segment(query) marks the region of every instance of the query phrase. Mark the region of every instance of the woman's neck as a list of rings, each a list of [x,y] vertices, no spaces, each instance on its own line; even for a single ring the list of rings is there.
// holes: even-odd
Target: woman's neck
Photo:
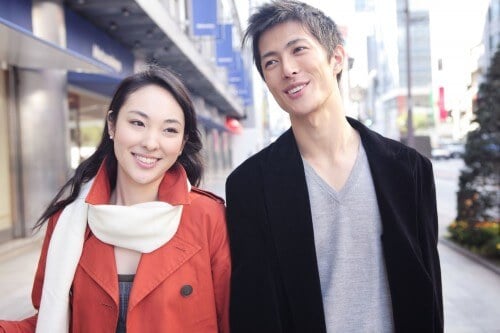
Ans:
[[[146,202],[156,201],[158,198],[158,186],[151,186],[150,184],[146,186],[132,186],[129,184],[124,184],[117,179],[116,186],[111,195],[110,204],[121,205],[128,206]]]

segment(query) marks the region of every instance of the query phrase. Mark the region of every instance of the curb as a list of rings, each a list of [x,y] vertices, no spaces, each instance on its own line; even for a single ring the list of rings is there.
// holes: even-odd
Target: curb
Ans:
[[[448,247],[476,262],[480,264],[486,268],[492,271],[498,275],[500,275],[500,267],[494,264],[480,256],[464,248],[445,238],[441,237],[439,240],[440,243]]]

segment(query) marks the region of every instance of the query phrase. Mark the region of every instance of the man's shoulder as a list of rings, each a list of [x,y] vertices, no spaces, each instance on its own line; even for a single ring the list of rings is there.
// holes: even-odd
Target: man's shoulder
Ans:
[[[406,145],[403,143],[394,139],[385,136],[369,128],[357,121],[349,118],[349,121],[353,126],[360,134],[364,145],[368,147],[376,147],[378,152],[384,152],[391,156],[400,157],[401,154],[411,156],[412,158],[425,159],[427,158],[421,154],[415,149]]]
[[[245,178],[255,176],[263,161],[265,161],[273,143],[265,147],[258,152],[253,155],[249,157],[245,160],[232,171],[228,177],[228,181],[230,181],[241,177]]]
[[[293,135],[290,129],[280,135],[277,139],[266,146],[256,153],[249,157],[245,160],[237,167],[235,169],[232,174],[237,174],[244,173],[248,171],[254,172],[255,168],[264,167],[268,163],[276,160],[277,152],[285,148],[289,148],[291,145],[291,140],[293,139]]]

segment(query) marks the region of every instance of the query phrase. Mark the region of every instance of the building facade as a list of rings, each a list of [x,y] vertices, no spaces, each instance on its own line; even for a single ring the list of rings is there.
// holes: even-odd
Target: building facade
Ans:
[[[411,109],[414,136],[427,135],[434,122],[433,89],[430,30],[429,0],[404,0],[382,1],[357,1],[357,13],[369,17],[365,21],[372,22],[366,40],[367,71],[362,113],[364,122],[372,128],[388,137],[405,142],[407,135],[407,119]],[[423,154],[428,154],[431,150],[421,148],[420,141],[414,143]]]
[[[486,73],[487,69],[490,65],[491,59],[495,53],[500,47],[500,0],[490,0],[488,8],[484,26],[482,43],[484,47],[484,52],[480,60],[480,67],[482,72]]]
[[[82,160],[91,154],[99,140],[108,106],[114,90],[122,78],[152,63],[167,67],[178,73],[188,88],[194,101],[205,148],[206,177],[210,177],[232,167],[232,141],[240,130],[238,119],[251,118],[253,111],[252,79],[246,52],[240,51],[238,41],[241,37],[240,23],[233,0],[54,0],[0,0],[0,242],[31,235],[32,227],[48,203]],[[226,56],[226,64],[220,61]]]

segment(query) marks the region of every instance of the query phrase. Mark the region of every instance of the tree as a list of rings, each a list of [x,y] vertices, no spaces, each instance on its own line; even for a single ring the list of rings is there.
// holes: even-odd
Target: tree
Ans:
[[[459,179],[459,189],[457,193],[457,221],[464,221],[472,228],[479,222],[488,221],[499,222],[500,192],[500,45],[492,59],[491,64],[486,76],[486,81],[480,85],[478,95],[476,112],[473,122],[477,124],[477,128],[467,134],[464,157],[465,167],[461,172]]]

